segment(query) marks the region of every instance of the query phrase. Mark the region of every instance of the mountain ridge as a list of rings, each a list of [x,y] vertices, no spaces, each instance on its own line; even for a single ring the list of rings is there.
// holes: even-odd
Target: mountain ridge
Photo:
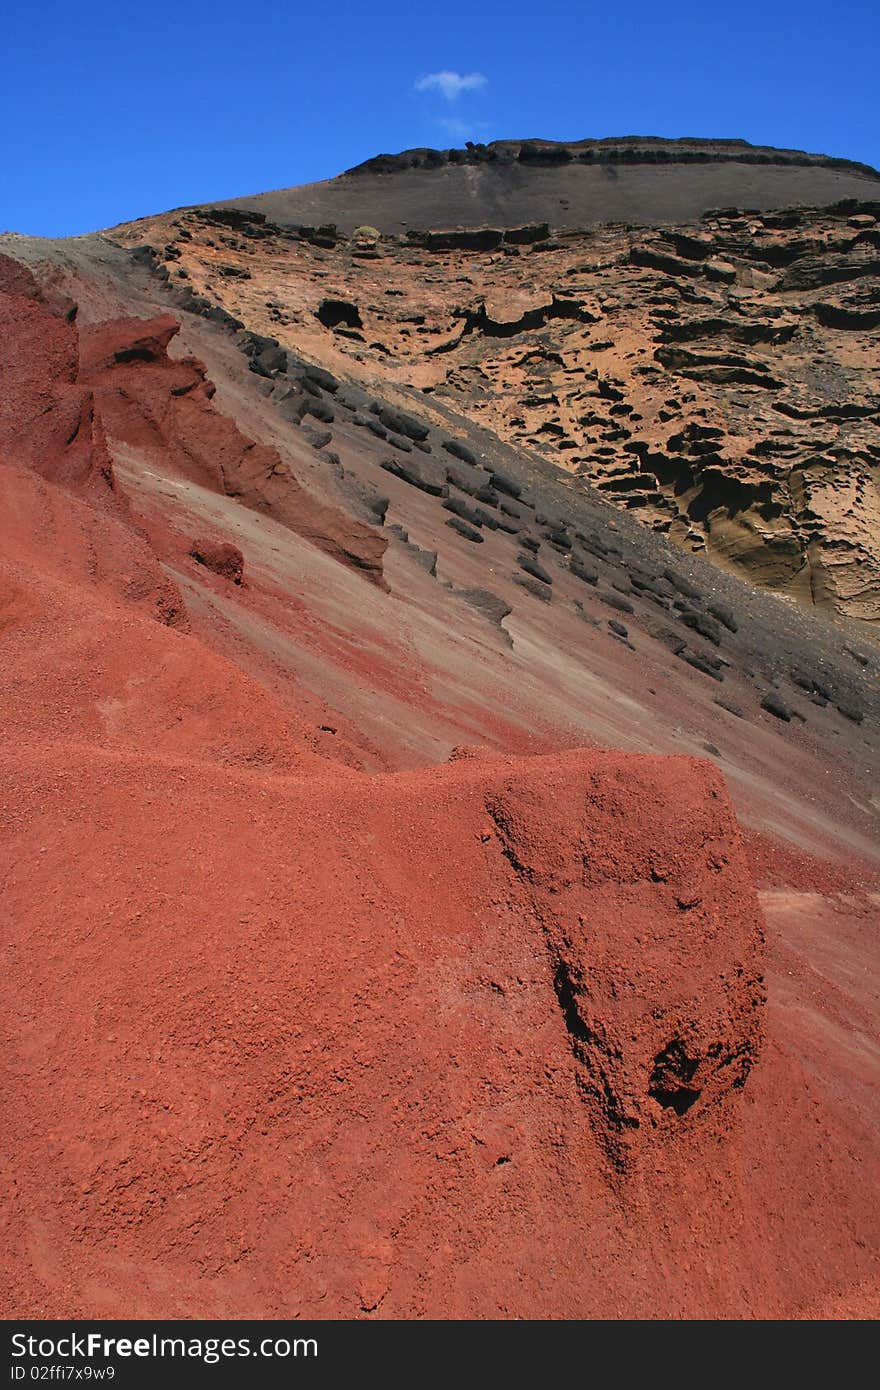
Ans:
[[[648,225],[695,220],[710,210],[734,206],[762,211],[786,206],[831,204],[845,198],[866,198],[880,182],[880,174],[869,166],[831,156],[730,141],[666,140],[659,137],[612,138],[578,142],[496,140],[487,146],[471,142],[464,150],[422,148],[375,156],[328,180],[223,200],[218,205],[260,211],[279,225],[332,223],[349,234],[362,224],[374,225],[385,234],[401,235],[411,228],[494,225],[513,226],[543,219],[560,228],[583,227],[609,221]]]
[[[735,162],[824,167],[854,171],[873,179],[880,179],[880,171],[867,163],[822,153],[757,144],[738,138],[665,137],[631,135],[627,136],[590,137],[573,141],[550,140],[540,137],[517,139],[497,139],[486,143],[469,141],[462,147],[416,147],[394,154],[382,153],[345,170],[340,177],[365,173],[395,172],[414,167],[438,168],[444,164],[519,163],[616,162],[630,163],[675,162]]]

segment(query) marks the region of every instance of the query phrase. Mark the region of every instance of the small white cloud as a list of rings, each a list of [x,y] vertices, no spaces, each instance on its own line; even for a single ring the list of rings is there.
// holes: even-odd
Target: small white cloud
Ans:
[[[453,102],[464,92],[483,88],[487,83],[487,79],[482,73],[476,72],[464,74],[449,70],[443,70],[421,77],[415,85],[417,91],[438,91],[448,102]]]

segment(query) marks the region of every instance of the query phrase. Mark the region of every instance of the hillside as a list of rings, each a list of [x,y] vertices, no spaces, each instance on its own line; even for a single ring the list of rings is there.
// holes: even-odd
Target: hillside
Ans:
[[[876,383],[872,381],[878,207],[854,202],[627,227],[514,222],[424,228],[415,237],[281,224],[248,207],[191,209],[66,242],[0,237],[0,580],[4,1068],[12,1141],[3,1152],[2,1308],[8,1318],[855,1318],[880,1310],[880,1245],[870,1181],[880,1147],[875,1075],[880,1009],[875,963],[880,883],[880,664],[876,636]],[[822,161],[762,163],[757,151],[748,171],[870,183],[871,174]],[[343,175],[342,186],[472,173],[476,163]]]
[[[534,221],[548,221],[561,228],[579,228],[604,222],[633,222],[643,226],[694,221],[710,208],[736,207],[762,211],[792,206],[818,206],[848,198],[877,199],[880,175],[871,167],[825,156],[748,145],[745,141],[666,140],[631,137],[561,143],[542,140],[498,141],[461,150],[415,150],[376,157],[329,181],[230,200],[224,205],[260,212],[280,226],[334,223],[345,234],[366,223],[391,236],[442,226],[515,226]]]
[[[757,585],[826,611],[874,624],[880,619],[880,411],[876,367],[880,345],[880,200],[753,214],[730,208],[661,228],[613,225],[562,231],[546,221],[412,231],[405,237],[277,225],[260,213],[228,208],[193,210],[115,229],[115,240],[153,255],[177,305],[219,314],[373,390],[389,391],[440,423],[446,409],[531,456],[539,455],[682,547]],[[416,169],[374,175],[391,189],[444,171]],[[821,164],[793,167],[807,175],[830,172]],[[651,167],[660,179],[678,180],[678,170]]]

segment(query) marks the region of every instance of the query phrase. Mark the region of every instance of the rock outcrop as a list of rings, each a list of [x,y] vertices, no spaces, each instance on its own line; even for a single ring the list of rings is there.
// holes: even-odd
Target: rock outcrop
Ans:
[[[286,349],[367,386],[381,382],[404,403],[420,387],[424,410],[447,406],[504,441],[542,455],[651,528],[756,584],[807,604],[873,623],[880,621],[880,403],[875,372],[880,342],[880,200],[850,200],[822,209],[708,212],[696,223],[649,228],[606,226],[548,235],[544,226],[423,232],[376,240],[376,265],[355,260],[355,243],[340,234],[329,248],[241,209],[234,231],[219,234],[210,209],[186,212],[116,231],[121,243],[143,248],[179,302],[242,324],[264,345],[252,355],[252,369],[273,377],[286,370]],[[308,404],[301,388],[281,408],[329,421],[330,402]],[[414,442],[379,416],[368,427],[391,430],[402,453]],[[218,273],[230,260],[249,269],[248,280]],[[349,306],[327,318],[326,305]]]
[[[179,329],[179,322],[168,314],[150,321],[118,320],[89,327],[80,336],[80,380],[90,387],[108,434],[114,441],[170,457],[178,474],[200,485],[240,499],[246,506],[268,514],[339,561],[358,570],[382,586],[382,562],[386,541],[372,528],[334,510],[309,495],[274,447],[257,443],[243,434],[233,420],[213,407],[214,388],[202,363],[193,357],[171,358],[167,348]]]

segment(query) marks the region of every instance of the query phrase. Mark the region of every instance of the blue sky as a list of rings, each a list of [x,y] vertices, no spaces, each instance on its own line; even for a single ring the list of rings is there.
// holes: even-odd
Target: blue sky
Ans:
[[[168,208],[326,178],[376,153],[497,138],[540,137],[563,139],[625,134],[728,136],[828,153],[880,165],[880,114],[876,95],[880,65],[880,2],[857,0],[838,8],[822,0],[730,0],[730,4],[546,1],[449,0],[441,5],[360,0],[307,5],[194,0],[167,6],[46,0],[41,6],[8,0],[2,31],[5,56],[0,102],[0,229],[48,235],[77,234]]]

